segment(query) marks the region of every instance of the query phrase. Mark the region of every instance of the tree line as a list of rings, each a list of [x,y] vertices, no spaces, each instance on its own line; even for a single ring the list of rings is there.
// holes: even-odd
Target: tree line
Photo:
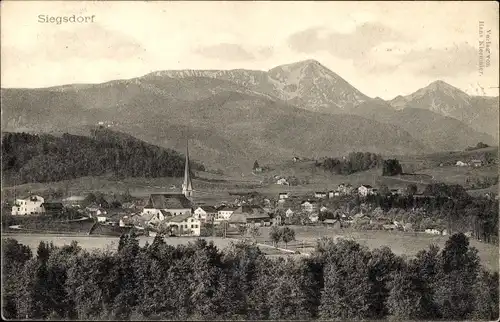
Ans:
[[[337,174],[348,175],[353,173],[367,170],[378,167],[382,164],[383,160],[382,156],[378,154],[367,152],[350,152],[347,157],[339,158],[327,158],[320,164],[324,169],[332,172]]]
[[[223,251],[202,239],[187,245],[170,246],[158,237],[150,244],[140,247],[137,238],[133,235],[121,236],[117,252],[84,250],[75,242],[62,248],[41,242],[34,257],[28,247],[12,239],[5,239],[3,247],[3,316],[9,319],[43,319],[208,320],[292,320],[401,319],[452,320],[475,319],[494,320],[498,318],[498,274],[481,268],[477,252],[462,233],[451,236],[442,250],[433,245],[410,259],[396,255],[387,247],[371,250],[351,240],[320,239],[312,256],[297,259],[291,258],[272,259],[265,256],[256,245],[246,242],[233,243]]]
[[[178,177],[183,175],[185,161],[183,156],[174,150],[166,149],[151,145],[131,137],[122,137],[110,130],[103,130],[93,132],[93,137],[88,137],[66,134],[59,137],[46,134],[35,135],[26,133],[5,133],[2,138],[2,168],[4,179],[13,184],[18,184],[30,182],[46,182],[66,180],[86,176],[113,175],[117,177]],[[192,162],[192,169],[204,170],[203,165]]]

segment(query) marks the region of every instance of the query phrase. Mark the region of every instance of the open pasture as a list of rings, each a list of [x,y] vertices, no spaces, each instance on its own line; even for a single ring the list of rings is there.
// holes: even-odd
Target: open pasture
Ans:
[[[393,231],[357,231],[349,229],[334,229],[333,227],[317,226],[288,226],[295,231],[295,235],[296,241],[289,243],[288,249],[296,249],[302,252],[309,252],[313,250],[316,244],[317,239],[322,237],[341,238],[348,238],[353,240],[372,249],[387,246],[397,255],[405,255],[409,257],[415,256],[420,250],[427,249],[432,243],[442,248],[449,236],[434,235],[423,233],[413,233]],[[491,270],[498,271],[499,250],[497,245],[483,243],[470,238],[470,245],[478,249],[482,264]],[[271,244],[269,236],[269,227],[261,227],[261,235],[257,238],[257,242]],[[284,243],[280,242],[279,247],[285,247]]]

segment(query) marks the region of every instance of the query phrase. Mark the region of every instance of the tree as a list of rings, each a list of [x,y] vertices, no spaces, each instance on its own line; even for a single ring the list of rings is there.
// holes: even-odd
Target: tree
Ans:
[[[390,191],[387,185],[383,184],[381,186],[380,184],[379,190],[379,194],[383,196],[386,196],[390,194]]]
[[[287,244],[291,241],[295,240],[295,231],[292,229],[288,227],[284,227],[282,230],[281,237],[283,241],[285,244],[285,248],[287,248]]]
[[[277,247],[280,240],[281,240],[282,236],[282,230],[280,229],[276,226],[272,226],[269,232],[269,236],[272,241],[274,246]]]
[[[398,160],[396,159],[387,159],[389,160],[384,160],[383,165],[382,175],[385,176],[394,176],[403,173],[402,168]]]
[[[390,290],[387,302],[387,308],[392,317],[398,320],[414,320],[422,318],[424,312],[421,304],[422,300],[422,295],[420,291],[420,281],[416,275],[409,270],[396,271],[391,282],[390,283]]]
[[[260,236],[261,233],[259,227],[256,225],[254,224],[248,227],[248,231],[250,235],[254,240],[255,241],[257,236]]]
[[[410,184],[408,185],[407,185],[405,193],[409,196],[414,196],[417,192],[418,191],[417,186],[416,184]]]
[[[439,315],[445,319],[466,319],[474,310],[474,286],[476,282],[479,270],[479,258],[477,254],[477,249],[469,246],[468,238],[464,234],[460,233],[451,236],[447,241],[440,255],[440,267],[434,288],[435,292],[434,298],[438,307]]]
[[[245,236],[246,233],[248,229],[249,228],[245,225],[239,225],[238,228],[238,230],[241,236]]]
[[[259,164],[257,160],[256,159],[253,166],[253,170],[257,170],[256,169],[260,168]]]

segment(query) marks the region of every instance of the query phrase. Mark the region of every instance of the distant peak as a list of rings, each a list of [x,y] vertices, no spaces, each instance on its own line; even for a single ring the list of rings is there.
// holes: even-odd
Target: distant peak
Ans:
[[[325,68],[321,63],[316,60],[312,59],[305,59],[307,60],[298,61],[293,63],[285,64],[278,66],[277,67],[277,68],[282,67],[280,68],[286,67],[290,68],[291,67],[298,68],[296,67],[311,66],[319,66]]]
[[[427,87],[432,88],[437,88],[435,89],[441,88],[458,89],[451,85],[441,80],[436,80],[428,85]]]

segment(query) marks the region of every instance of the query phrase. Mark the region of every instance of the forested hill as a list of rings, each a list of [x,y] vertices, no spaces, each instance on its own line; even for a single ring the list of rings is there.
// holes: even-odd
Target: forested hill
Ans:
[[[85,176],[113,175],[119,177],[178,177],[183,175],[185,162],[184,156],[173,150],[161,148],[144,142],[125,134],[104,129],[93,129],[91,137],[80,136],[67,134],[56,136],[46,134],[2,133],[2,166],[4,185],[18,184],[30,182],[44,182],[65,180]],[[203,165],[192,163],[192,169],[203,170]]]

